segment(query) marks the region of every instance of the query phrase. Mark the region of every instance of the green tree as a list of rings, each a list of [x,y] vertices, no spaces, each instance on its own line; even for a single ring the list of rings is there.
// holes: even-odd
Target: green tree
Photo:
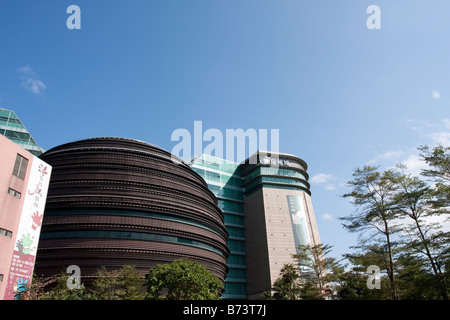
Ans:
[[[38,300],[45,299],[47,295],[46,289],[54,284],[56,284],[61,276],[61,274],[56,276],[50,277],[41,277],[34,273],[33,276],[33,280],[30,287],[29,294],[29,300]]]
[[[181,259],[167,264],[162,264],[150,269],[146,276],[148,289],[148,298],[158,300],[218,300],[223,289],[223,285],[219,279],[215,277],[203,266],[197,262],[189,261],[190,260]]]
[[[404,230],[407,237],[404,249],[416,254],[424,255],[427,259],[435,276],[437,285],[440,289],[441,295],[443,299],[448,300],[445,277],[443,271],[442,258],[448,253],[448,245],[444,245],[447,239],[447,234],[437,230],[441,226],[424,221],[424,218],[442,213],[442,210],[433,210],[432,207],[436,208],[436,201],[433,205],[433,191],[427,183],[418,178],[403,173],[399,179],[400,188],[394,198],[396,202],[397,209],[400,213],[400,217],[406,217],[413,221],[412,225],[406,226]],[[399,168],[404,169],[404,167]]]
[[[139,271],[138,272],[134,266],[127,265],[117,270],[107,271],[106,267],[101,267],[98,271],[97,277],[93,284],[90,294],[91,294],[91,299],[102,300],[141,300],[145,299],[146,293],[145,286],[145,282]]]
[[[333,273],[331,271],[339,265],[335,258],[330,257],[327,255],[331,252],[332,246],[328,244],[320,244],[312,246],[308,244],[309,245],[298,245],[298,253],[293,255],[293,258],[297,260],[301,271],[300,274],[302,281],[309,282],[320,292],[328,290],[328,283],[333,280]]]
[[[405,300],[442,299],[442,294],[440,285],[435,275],[427,270],[430,270],[426,266],[426,259],[424,259],[419,256],[412,255],[407,252],[405,252],[398,257],[397,265],[398,279],[398,284],[401,298]]]
[[[338,297],[342,299],[357,300],[379,300],[392,299],[392,288],[389,273],[391,268],[386,245],[381,241],[376,241],[367,245],[361,245],[353,248],[361,249],[355,253],[349,253],[344,255],[353,267],[348,271],[343,273],[339,280],[340,284],[337,289]],[[368,277],[375,275],[369,271],[371,266],[376,266],[380,268],[380,274],[378,274],[380,284],[379,288],[369,288],[368,282],[374,280]],[[396,270],[397,265],[393,266]],[[399,298],[397,291],[397,299]]]
[[[85,300],[90,298],[87,294],[85,286],[82,283],[79,289],[69,289],[67,285],[68,280],[70,275],[64,273],[46,279],[39,280],[35,278],[38,282],[42,281],[46,291],[42,291],[42,287],[37,283],[36,284],[36,290],[34,298],[41,300]]]
[[[398,297],[395,279],[395,273],[393,251],[396,245],[393,236],[398,230],[394,222],[397,217],[397,213],[393,199],[398,187],[398,174],[393,170],[389,170],[382,172],[377,171],[377,167],[365,166],[361,169],[356,169],[353,174],[353,180],[348,181],[348,186],[353,190],[349,193],[345,194],[344,197],[349,198],[353,205],[357,207],[357,212],[347,217],[339,218],[344,221],[343,226],[351,232],[359,232],[374,231],[368,239],[371,241],[381,238],[385,244],[388,264],[387,270],[391,288],[392,299],[397,301]]]
[[[272,289],[275,293],[271,296],[270,292],[265,292],[262,296],[266,299],[281,300],[298,300],[300,297],[300,287],[298,269],[292,264],[284,264],[280,271],[280,275],[274,283]]]
[[[423,146],[418,149],[423,152],[420,155],[424,161],[429,165],[429,169],[422,170],[422,175],[429,177],[435,182],[435,193],[436,197],[435,204],[438,208],[446,207],[450,206],[450,147],[446,147],[439,145],[434,147],[427,146]]]

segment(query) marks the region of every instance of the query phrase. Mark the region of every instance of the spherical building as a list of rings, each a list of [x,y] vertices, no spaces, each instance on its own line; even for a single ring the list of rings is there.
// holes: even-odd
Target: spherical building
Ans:
[[[182,258],[197,261],[203,265],[215,276],[223,281],[227,272],[226,264],[229,253],[226,243],[228,238],[222,211],[218,208],[216,199],[204,180],[186,164],[175,161],[170,153],[147,143],[131,139],[106,137],[88,139],[65,144],[54,148],[41,155],[41,159],[53,167],[36,262],[36,274],[48,276],[65,271],[68,266],[75,265],[80,267],[82,279],[94,277],[99,267],[104,266],[109,269],[116,269],[126,265],[133,265],[144,273],[157,264],[166,263]]]

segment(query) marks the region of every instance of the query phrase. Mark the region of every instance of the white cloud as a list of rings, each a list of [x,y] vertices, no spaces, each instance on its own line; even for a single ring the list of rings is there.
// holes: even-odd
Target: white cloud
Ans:
[[[333,216],[327,213],[326,213],[322,215],[322,219],[328,221],[330,221],[334,219]]]
[[[444,146],[450,146],[450,131],[438,131],[440,132],[434,132],[427,135],[432,139],[434,143],[443,145]],[[444,130],[449,129],[450,130],[450,120],[449,118],[446,118],[442,119],[442,123],[443,122],[445,127]]]
[[[435,90],[432,90],[432,96],[434,100],[439,100],[441,97],[439,92]]]
[[[19,68],[18,71],[23,74],[26,75],[34,76],[36,75],[30,66],[24,66],[26,67]]]
[[[26,78],[28,79],[24,79],[21,83],[21,85],[29,91],[30,91],[36,94],[40,94],[42,90],[44,90],[46,89],[46,85],[41,81],[36,79],[30,78]]]
[[[406,165],[407,169],[406,171],[411,174],[415,176],[419,176],[422,170],[427,168],[427,166],[426,162],[421,159],[418,154],[410,154],[407,159],[401,162],[402,164]]]
[[[450,129],[450,120],[449,118],[446,118],[442,119],[442,120],[447,128]]]
[[[392,161],[398,161],[398,160],[403,153],[403,151],[399,150],[394,150],[396,151],[391,151],[380,154],[376,156],[367,162],[368,165],[379,165],[383,162]]]
[[[314,184],[323,185],[325,190],[333,190],[335,189],[335,185],[329,182],[337,180],[336,179],[333,175],[329,174],[321,173],[313,176],[310,181]]]
[[[445,131],[441,132],[438,132],[429,134],[429,136],[436,144],[440,144],[444,146],[450,146],[450,132],[446,132]]]
[[[321,173],[315,175],[311,178],[311,182],[317,184],[322,184],[326,183],[335,179],[333,175],[329,174]]]
[[[421,159],[417,150],[411,150],[407,152],[400,150],[390,151],[376,156],[371,160],[367,162],[368,165],[381,166],[380,170],[384,170],[395,169],[397,164],[401,164],[406,165],[406,172],[416,176],[419,176],[422,170],[427,168],[427,164]]]
[[[25,88],[27,90],[35,94],[40,94],[46,89],[46,85],[41,81],[37,75],[32,69],[30,66],[24,66],[26,67],[19,68],[18,71],[21,75],[21,86]]]

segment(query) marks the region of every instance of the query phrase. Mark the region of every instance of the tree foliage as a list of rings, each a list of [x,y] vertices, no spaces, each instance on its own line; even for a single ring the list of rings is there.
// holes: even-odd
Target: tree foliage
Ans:
[[[429,179],[428,181],[405,173],[406,166],[400,164],[395,168],[380,172],[376,167],[365,166],[361,169],[356,169],[353,174],[353,179],[347,182],[352,191],[344,195],[357,208],[355,213],[342,218],[344,227],[351,232],[360,232],[359,244],[353,248],[360,249],[358,253],[344,255],[355,266],[350,270],[344,271],[338,281],[337,294],[340,299],[448,299],[449,291],[448,285],[450,260],[449,233],[440,230],[442,218],[449,214],[450,198],[450,148],[441,146],[431,147],[420,147],[422,159],[430,166],[422,172],[422,176]],[[369,275],[363,274],[371,264],[381,268],[381,290],[366,290],[362,280]],[[372,232],[367,236],[368,230]]]
[[[98,276],[94,282],[93,298],[100,300],[143,300],[146,296],[146,292],[141,274],[132,266],[126,265],[120,269],[109,271],[103,267],[99,269]]]
[[[351,232],[374,231],[369,239],[372,240],[382,241],[386,249],[387,262],[386,269],[390,281],[392,297],[394,300],[398,299],[395,277],[394,262],[393,252],[397,244],[393,239],[393,235],[399,231],[398,226],[394,223],[398,216],[394,199],[398,186],[399,174],[393,170],[388,170],[383,172],[379,172],[377,167],[369,166],[365,166],[361,169],[356,169],[353,174],[353,179],[348,182],[351,192],[344,195],[345,198],[350,198],[352,203],[356,206],[358,210],[356,214],[341,218],[345,223],[342,225]]]
[[[169,264],[162,264],[150,269],[148,275],[146,276],[147,280],[148,294],[150,299],[161,300],[215,300],[219,299],[223,286],[221,282],[215,277],[203,266],[197,262],[181,259]]]
[[[280,276],[274,283],[272,289],[274,293],[272,296],[270,292],[265,292],[263,296],[265,299],[276,300],[298,300],[300,297],[300,291],[301,289],[299,281],[300,275],[299,277],[298,269],[292,264],[284,264],[280,272]]]
[[[150,269],[147,275],[141,273],[133,266],[126,265],[116,270],[108,270],[103,267],[99,268],[96,279],[86,288],[82,283],[79,289],[70,289],[67,284],[70,275],[63,273],[47,278],[34,276],[28,299],[39,300],[141,300],[145,299],[206,300],[218,299],[223,288],[223,284],[203,266],[196,262],[185,260],[177,260],[171,263],[162,264]]]

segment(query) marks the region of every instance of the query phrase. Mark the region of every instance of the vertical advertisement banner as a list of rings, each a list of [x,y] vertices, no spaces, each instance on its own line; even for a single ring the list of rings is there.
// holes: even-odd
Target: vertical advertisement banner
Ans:
[[[310,245],[310,236],[308,228],[308,222],[306,217],[306,213],[302,197],[298,196],[287,195],[288,204],[291,220],[293,231],[295,244],[297,253],[299,253],[298,246],[301,245]],[[302,272],[306,272],[310,271],[308,268],[301,268]]]
[[[296,247],[300,245],[305,245],[309,244],[309,233],[307,225],[306,214],[301,196],[294,196],[288,195],[287,197],[293,230]]]
[[[26,194],[25,195],[23,208],[17,233],[15,248],[9,272],[4,300],[12,300],[17,298],[20,293],[25,292],[27,287],[31,284],[35,260],[40,234],[51,172],[52,167],[36,157],[33,157],[30,171]]]

